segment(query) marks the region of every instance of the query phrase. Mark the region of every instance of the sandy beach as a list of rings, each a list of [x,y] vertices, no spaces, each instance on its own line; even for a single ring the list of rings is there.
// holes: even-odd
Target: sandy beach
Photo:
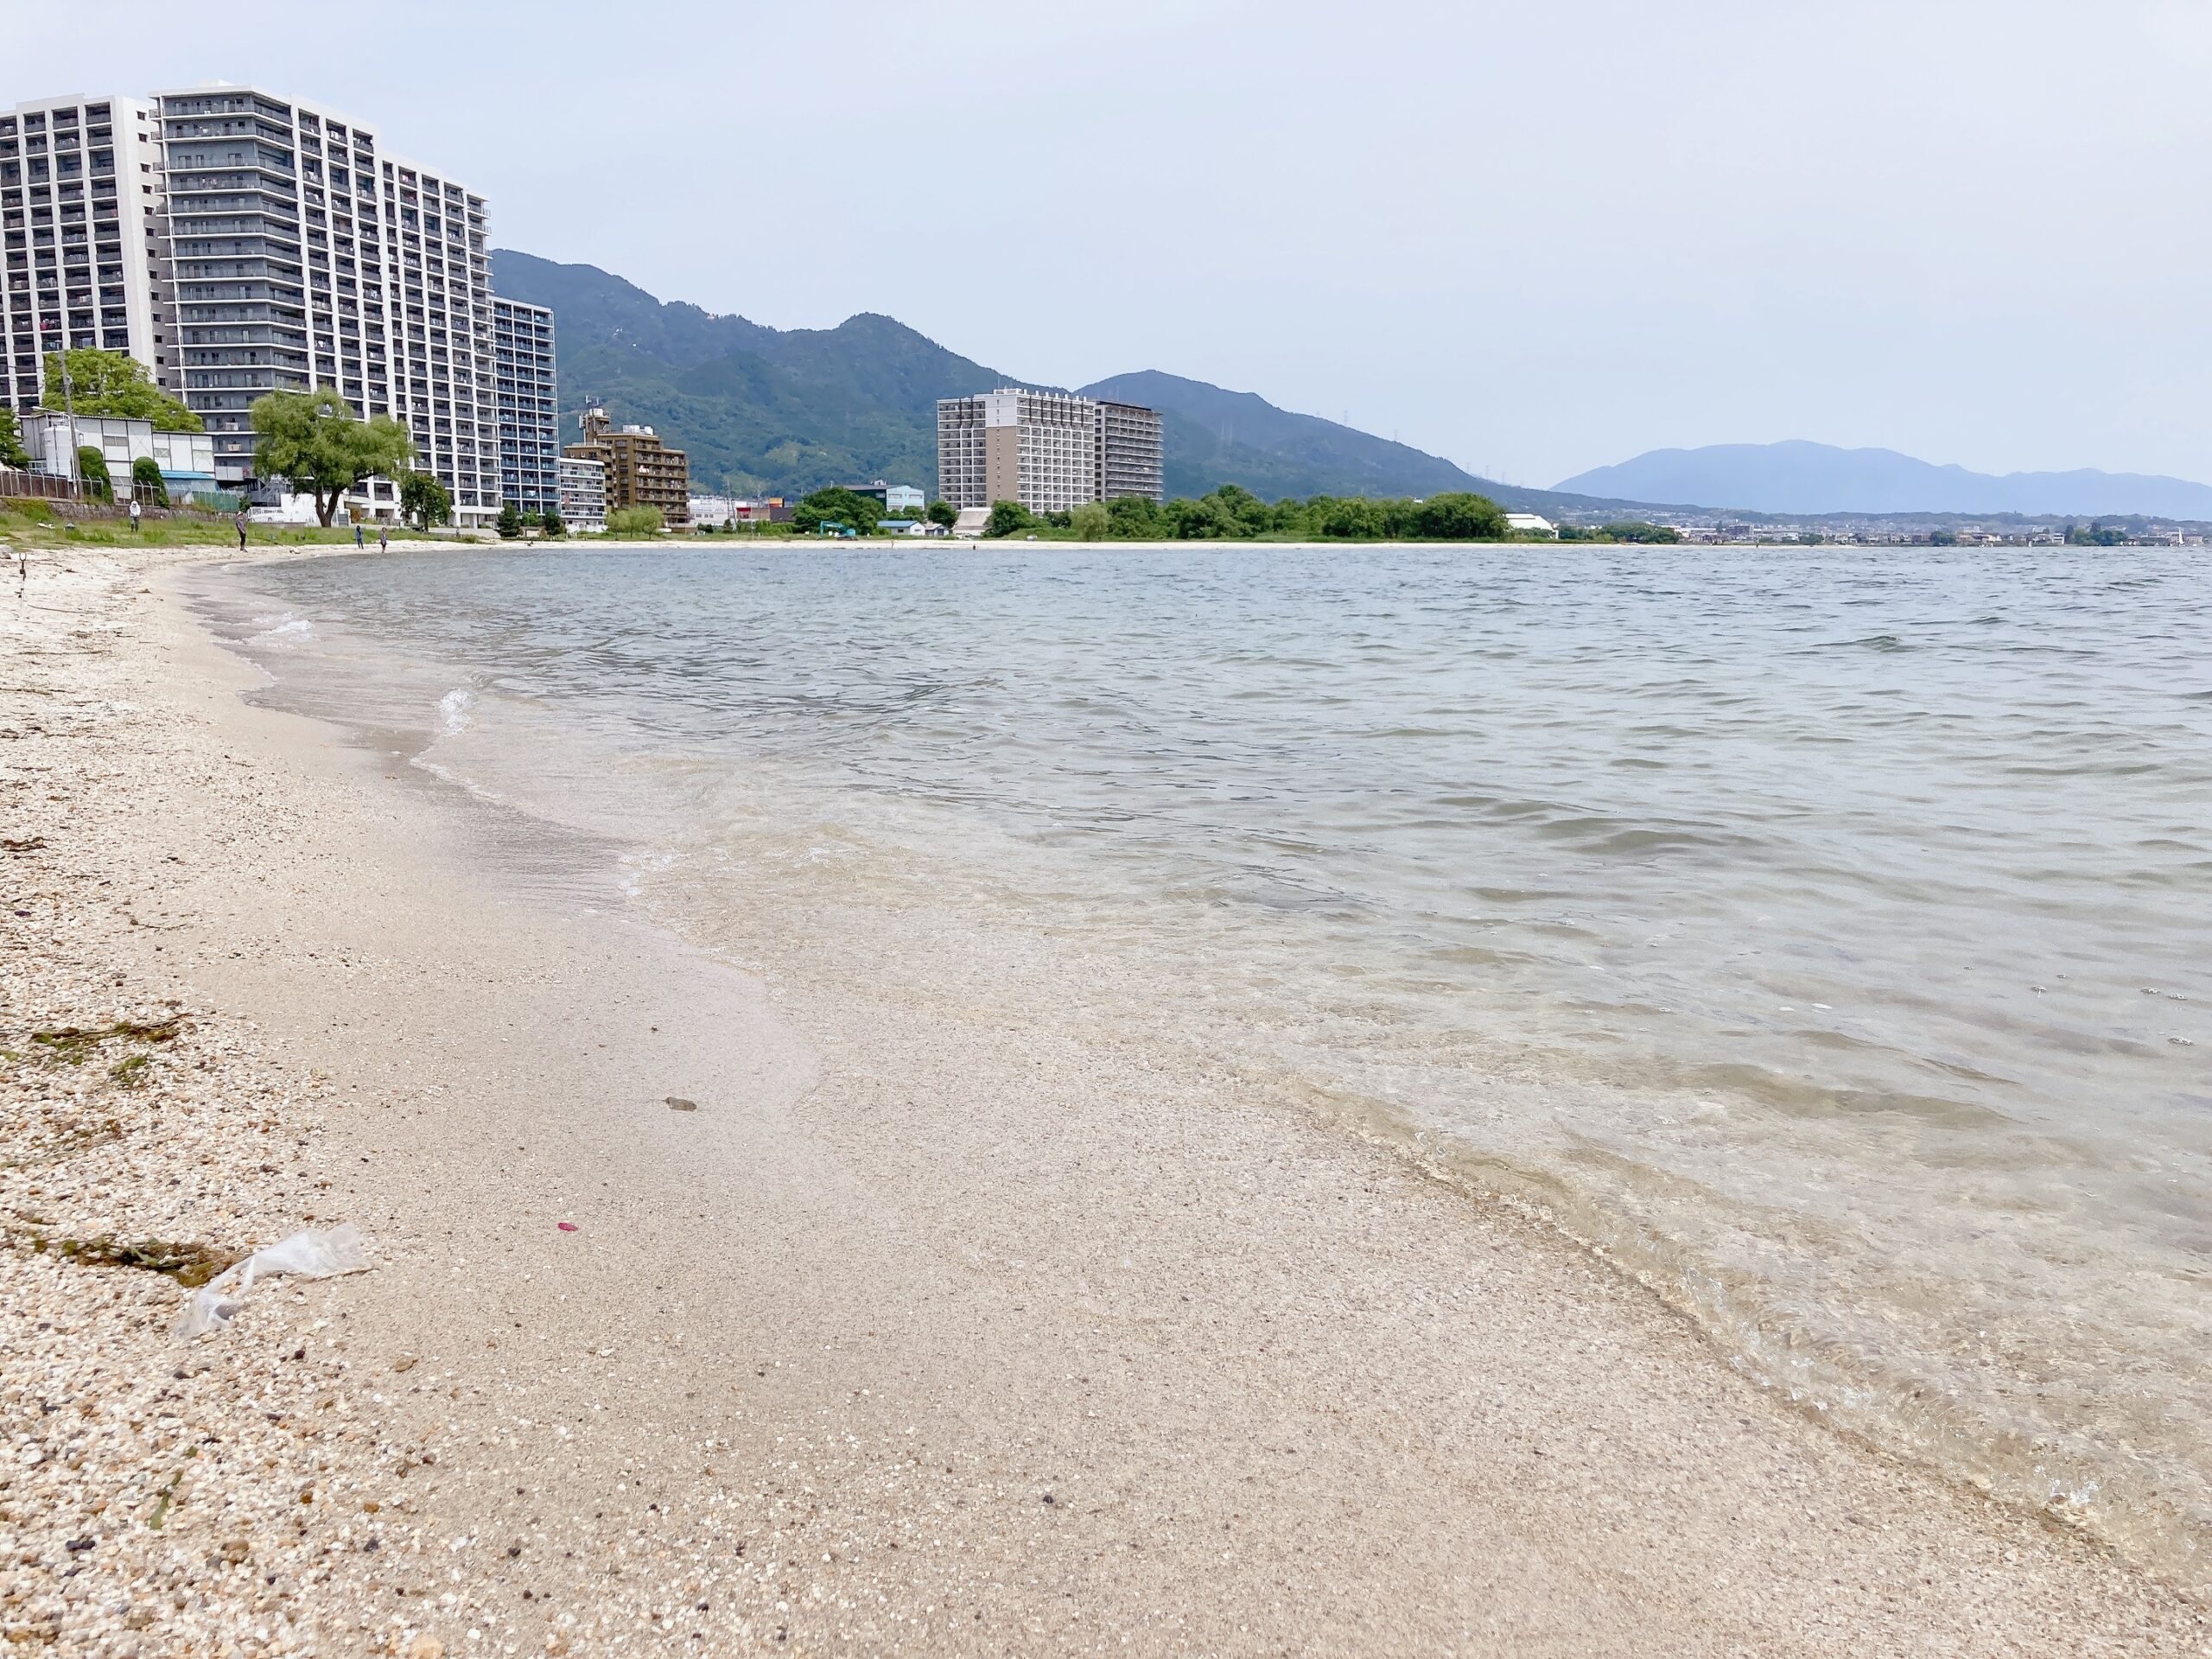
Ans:
[[[1015,1020],[988,1006],[714,959],[638,915],[587,855],[431,779],[399,753],[248,702],[260,674],[213,642],[173,586],[189,554],[39,553],[0,644],[6,905],[0,1283],[0,1633],[30,1649],[71,1654],[1190,1653],[2136,1655],[2208,1651],[2207,1614],[2075,1533],[1882,1457],[1757,1389],[1657,1300],[1543,1227],[1373,1139],[1154,1064],[1142,1033]],[[340,1220],[363,1230],[371,1273],[257,1287],[230,1329],[184,1345],[171,1332],[185,1293],[168,1276],[69,1255],[60,1241],[195,1243],[221,1260]]]

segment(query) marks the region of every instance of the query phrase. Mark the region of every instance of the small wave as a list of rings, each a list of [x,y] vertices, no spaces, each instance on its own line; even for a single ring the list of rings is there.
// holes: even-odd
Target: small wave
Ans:
[[[634,900],[643,897],[647,885],[652,879],[665,873],[677,864],[679,855],[675,850],[660,849],[631,855],[620,861],[619,885],[625,896]]]
[[[1591,852],[1604,855],[1629,855],[1751,847],[1757,843],[1753,837],[1712,826],[1694,827],[1637,824],[1604,815],[1552,819],[1535,825],[1535,833],[1548,839],[1578,842]]]
[[[268,625],[249,638],[249,644],[262,645],[296,645],[312,641],[315,636],[312,622],[294,613],[287,613],[281,615],[257,618],[257,623]]]
[[[1866,649],[1886,652],[1901,652],[1910,649],[1899,636],[1891,633],[1879,633],[1848,640],[1830,642],[1822,649]]]
[[[473,722],[471,711],[474,702],[473,690],[466,687],[459,687],[447,692],[439,701],[443,730],[447,734],[458,734],[469,729]]]

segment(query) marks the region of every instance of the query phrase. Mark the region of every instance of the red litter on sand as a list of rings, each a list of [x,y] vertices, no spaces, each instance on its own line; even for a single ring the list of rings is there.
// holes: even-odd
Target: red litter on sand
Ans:
[[[556,1224],[558,1230],[566,1232],[573,1232],[578,1230],[576,1224],[567,1221],[561,1221]]]

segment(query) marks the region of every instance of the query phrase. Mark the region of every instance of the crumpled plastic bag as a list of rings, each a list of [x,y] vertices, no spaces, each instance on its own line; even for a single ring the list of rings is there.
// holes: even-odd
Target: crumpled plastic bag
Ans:
[[[232,1265],[192,1294],[177,1326],[177,1335],[188,1342],[206,1332],[224,1329],[241,1306],[244,1296],[258,1279],[284,1276],[321,1279],[365,1271],[370,1267],[358,1227],[349,1221],[327,1230],[304,1230]]]

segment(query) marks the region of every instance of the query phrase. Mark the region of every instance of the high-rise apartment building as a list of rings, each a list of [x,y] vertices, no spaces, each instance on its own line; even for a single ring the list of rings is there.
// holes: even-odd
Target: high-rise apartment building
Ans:
[[[0,114],[0,238],[8,261],[0,311],[6,397],[19,408],[59,398],[43,382],[40,350],[60,342],[128,351],[202,417],[214,440],[217,476],[227,486],[251,475],[251,404],[267,391],[334,385],[361,416],[391,415],[411,431],[420,466],[448,484],[460,524],[488,524],[502,500],[485,200],[457,181],[387,152],[377,132],[339,114],[251,87],[219,85],[137,99],[48,98]],[[385,483],[369,505],[390,511],[394,490]]]
[[[392,415],[411,431],[420,467],[435,473],[451,488],[457,524],[488,523],[499,507],[493,327],[484,199],[454,181],[386,152],[376,132],[346,118],[250,87],[226,86],[161,94],[154,100],[164,151],[177,326],[183,359],[182,396],[215,434],[217,474],[226,481],[250,474],[252,440],[247,412],[255,398],[272,390],[334,385],[362,415]]]
[[[555,362],[554,315],[548,308],[492,296],[500,496],[528,514],[560,510],[562,497],[558,464],[561,455]]]
[[[0,399],[16,410],[37,409],[43,395],[42,355],[66,346],[126,352],[166,379],[175,361],[166,313],[166,283],[157,280],[156,258],[162,238],[162,182],[152,106],[143,100],[77,95],[32,100],[0,112]]]
[[[1159,499],[1161,473],[1160,424],[1156,412],[1126,404],[1106,404],[1070,393],[1004,389],[979,396],[941,400],[938,404],[939,495],[956,507],[987,507],[1000,500],[1015,501],[1035,512],[1065,511],[1084,503],[1141,493]]]
[[[1124,497],[1144,497],[1158,502],[1164,498],[1162,421],[1158,410],[1102,398],[1097,404],[1096,428],[1098,496],[1103,501]]]

